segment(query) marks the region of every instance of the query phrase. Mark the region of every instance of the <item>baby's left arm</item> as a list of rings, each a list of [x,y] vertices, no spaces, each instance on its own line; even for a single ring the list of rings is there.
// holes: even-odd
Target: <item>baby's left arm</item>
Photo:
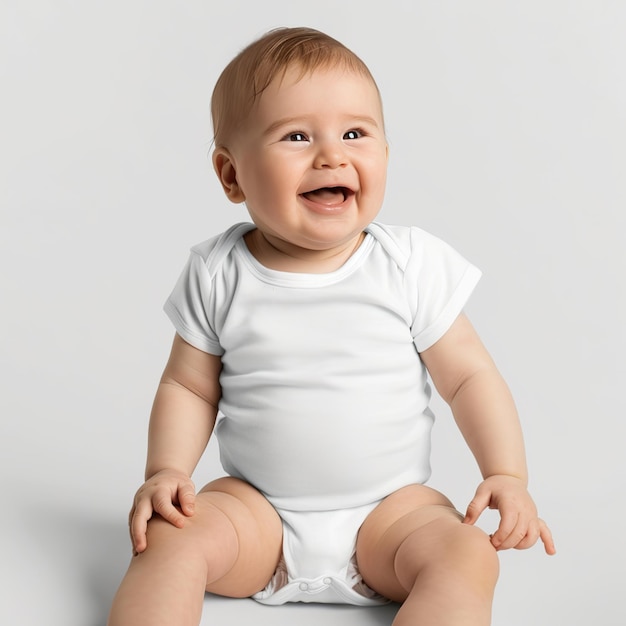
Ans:
[[[499,526],[491,539],[495,549],[529,548],[540,538],[548,554],[555,554],[555,549],[550,530],[538,516],[536,507],[527,489],[527,471],[523,438],[516,408],[508,387],[468,319],[462,313],[442,338],[420,355],[440,395],[450,405],[457,424],[476,460],[484,479],[468,507],[464,522],[473,524],[486,508],[498,509],[501,518]]]

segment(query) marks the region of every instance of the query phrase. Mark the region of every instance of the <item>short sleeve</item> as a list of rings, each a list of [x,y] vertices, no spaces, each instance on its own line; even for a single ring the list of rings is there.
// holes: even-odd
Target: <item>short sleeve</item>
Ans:
[[[188,260],[172,292],[164,305],[164,310],[180,336],[191,345],[205,352],[216,355],[222,355],[224,351],[219,342],[211,317],[213,297],[213,281],[207,268],[205,259],[196,250],[192,250]]]
[[[438,341],[447,331],[462,311],[481,276],[480,270],[469,262],[448,244],[418,228],[413,228],[411,235],[411,253],[407,275],[416,290],[415,299],[416,306],[411,331],[418,352],[422,352]]]

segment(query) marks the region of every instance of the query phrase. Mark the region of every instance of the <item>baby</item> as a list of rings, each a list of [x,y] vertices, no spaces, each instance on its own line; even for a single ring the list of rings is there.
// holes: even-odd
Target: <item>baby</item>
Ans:
[[[164,308],[177,332],[152,410],[145,483],[136,494],[129,519],[134,555],[111,608],[109,626],[198,625],[205,591],[231,597],[252,597],[266,605],[293,601],[349,603],[366,606],[392,601],[401,603],[393,625],[488,625],[498,570],[497,550],[532,547],[540,538],[548,555],[555,552],[551,535],[529,495],[522,432],[509,390],[462,310],[481,273],[446,244],[416,227],[389,226],[375,222],[384,198],[388,155],[380,94],[365,63],[339,42],[311,28],[274,29],[242,51],[221,74],[211,98],[215,140],[213,165],[229,201],[246,204],[251,220],[194,247],[185,268]],[[430,432],[433,423],[427,374],[450,407],[484,477],[463,516],[443,494],[423,485],[429,477]],[[191,476],[214,429],[218,438],[222,464],[228,476],[216,479],[196,493]],[[491,537],[473,524],[487,507],[499,510],[500,524]]]

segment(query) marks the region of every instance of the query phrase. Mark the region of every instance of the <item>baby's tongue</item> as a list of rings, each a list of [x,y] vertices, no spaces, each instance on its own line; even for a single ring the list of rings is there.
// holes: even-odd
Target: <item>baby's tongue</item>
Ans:
[[[322,204],[334,204],[341,203],[344,199],[344,192],[339,188],[322,188],[303,194],[309,199]]]

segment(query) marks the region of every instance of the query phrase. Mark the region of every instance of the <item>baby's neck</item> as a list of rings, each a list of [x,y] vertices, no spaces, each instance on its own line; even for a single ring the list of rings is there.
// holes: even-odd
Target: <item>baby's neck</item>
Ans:
[[[342,245],[328,250],[315,250],[302,248],[266,235],[257,228],[244,235],[244,240],[249,251],[255,259],[265,267],[272,270],[295,273],[324,274],[339,270],[360,246],[365,236],[364,232],[359,233],[356,237]]]

